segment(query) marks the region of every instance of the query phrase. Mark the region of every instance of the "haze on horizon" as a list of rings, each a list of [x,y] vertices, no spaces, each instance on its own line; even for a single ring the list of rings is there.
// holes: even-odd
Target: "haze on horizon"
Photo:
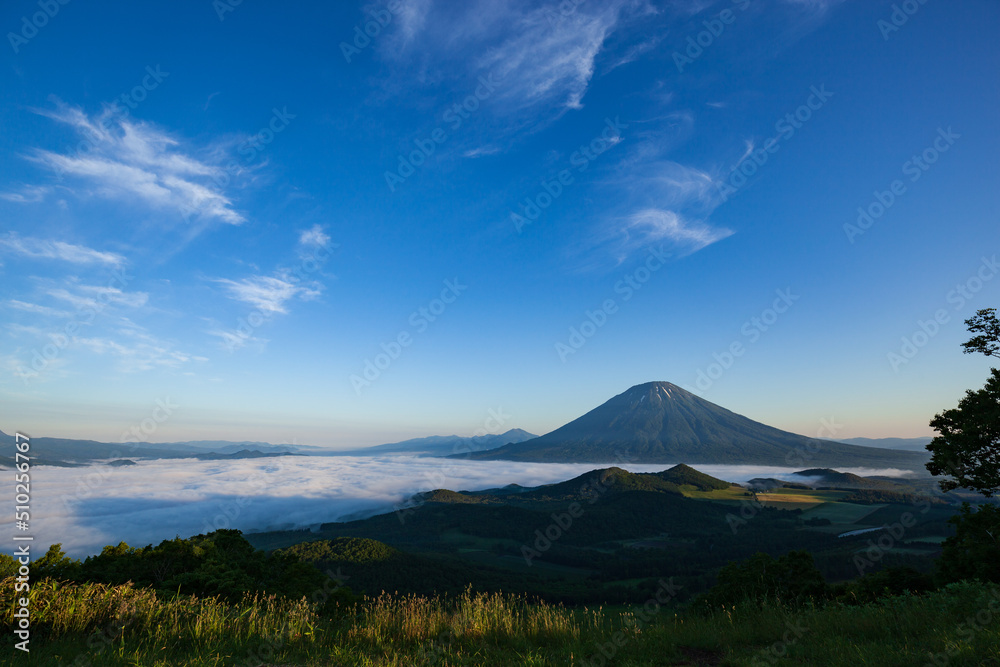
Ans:
[[[996,175],[1000,6],[985,0],[928,3],[900,19],[891,1],[796,0],[677,3],[649,0],[567,3],[420,0],[390,12],[383,4],[310,5],[289,13],[246,3],[62,5],[43,27],[26,33],[21,19],[37,5],[9,2],[0,11],[8,45],[0,50],[2,146],[0,150],[0,431],[115,442],[130,428],[163,414],[145,441],[254,440],[348,448],[424,436],[521,429],[544,435],[638,383],[667,380],[754,421],[815,438],[931,436],[928,420],[982,382],[989,362],[961,354],[965,318],[999,303]]]

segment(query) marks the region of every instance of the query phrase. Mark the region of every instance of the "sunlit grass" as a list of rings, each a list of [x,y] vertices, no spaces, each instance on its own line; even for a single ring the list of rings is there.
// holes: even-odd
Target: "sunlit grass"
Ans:
[[[309,603],[268,596],[248,596],[238,603],[179,596],[169,598],[127,585],[63,584],[43,580],[31,590],[32,628],[31,656],[6,653],[2,665],[235,665],[257,667],[261,665],[607,665],[690,664],[689,653],[697,650],[724,665],[925,665],[932,655],[946,656],[948,665],[1000,665],[1000,591],[963,583],[922,597],[904,596],[869,605],[795,609],[776,603],[763,606],[740,605],[701,614],[664,607],[573,608],[535,603],[516,595],[466,593],[453,598],[383,595],[324,618]],[[8,636],[15,604],[12,579],[0,583],[0,607]]]

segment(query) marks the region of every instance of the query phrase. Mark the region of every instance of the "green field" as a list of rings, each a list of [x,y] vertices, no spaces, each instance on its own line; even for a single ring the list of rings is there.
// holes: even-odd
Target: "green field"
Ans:
[[[803,519],[809,519],[816,518],[827,519],[841,528],[858,523],[885,505],[858,505],[833,501],[820,504],[803,512]]]

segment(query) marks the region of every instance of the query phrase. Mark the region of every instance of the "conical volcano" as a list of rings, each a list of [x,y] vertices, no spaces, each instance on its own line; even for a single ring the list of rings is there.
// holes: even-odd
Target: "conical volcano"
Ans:
[[[543,436],[474,455],[478,459],[550,462],[631,463],[748,464],[784,466],[883,467],[921,468],[927,459],[927,454],[865,447],[815,439],[784,431],[747,418],[699,397],[669,382],[651,382],[632,387],[582,416]]]

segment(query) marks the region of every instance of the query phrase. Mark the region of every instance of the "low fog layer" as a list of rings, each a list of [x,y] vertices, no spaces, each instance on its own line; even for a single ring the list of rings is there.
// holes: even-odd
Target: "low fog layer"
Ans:
[[[145,546],[178,536],[186,537],[222,528],[236,528],[246,532],[315,526],[321,523],[363,517],[393,509],[418,492],[436,489],[477,490],[514,484],[532,486],[563,481],[607,464],[548,464],[494,461],[463,461],[406,456],[360,457],[336,456],[332,457],[287,457],[225,461],[173,460],[140,461],[135,466],[113,467],[103,464],[80,468],[35,467],[32,471],[31,534],[39,556],[50,544],[59,542],[71,556],[80,557],[99,552],[103,546],[124,541],[131,546]],[[772,477],[798,481],[792,468],[691,464],[704,473],[739,484],[755,477]],[[632,472],[659,472],[671,464],[618,465]],[[901,476],[909,473],[897,470],[843,469],[854,474]],[[12,520],[0,525],[4,534],[15,534]]]

